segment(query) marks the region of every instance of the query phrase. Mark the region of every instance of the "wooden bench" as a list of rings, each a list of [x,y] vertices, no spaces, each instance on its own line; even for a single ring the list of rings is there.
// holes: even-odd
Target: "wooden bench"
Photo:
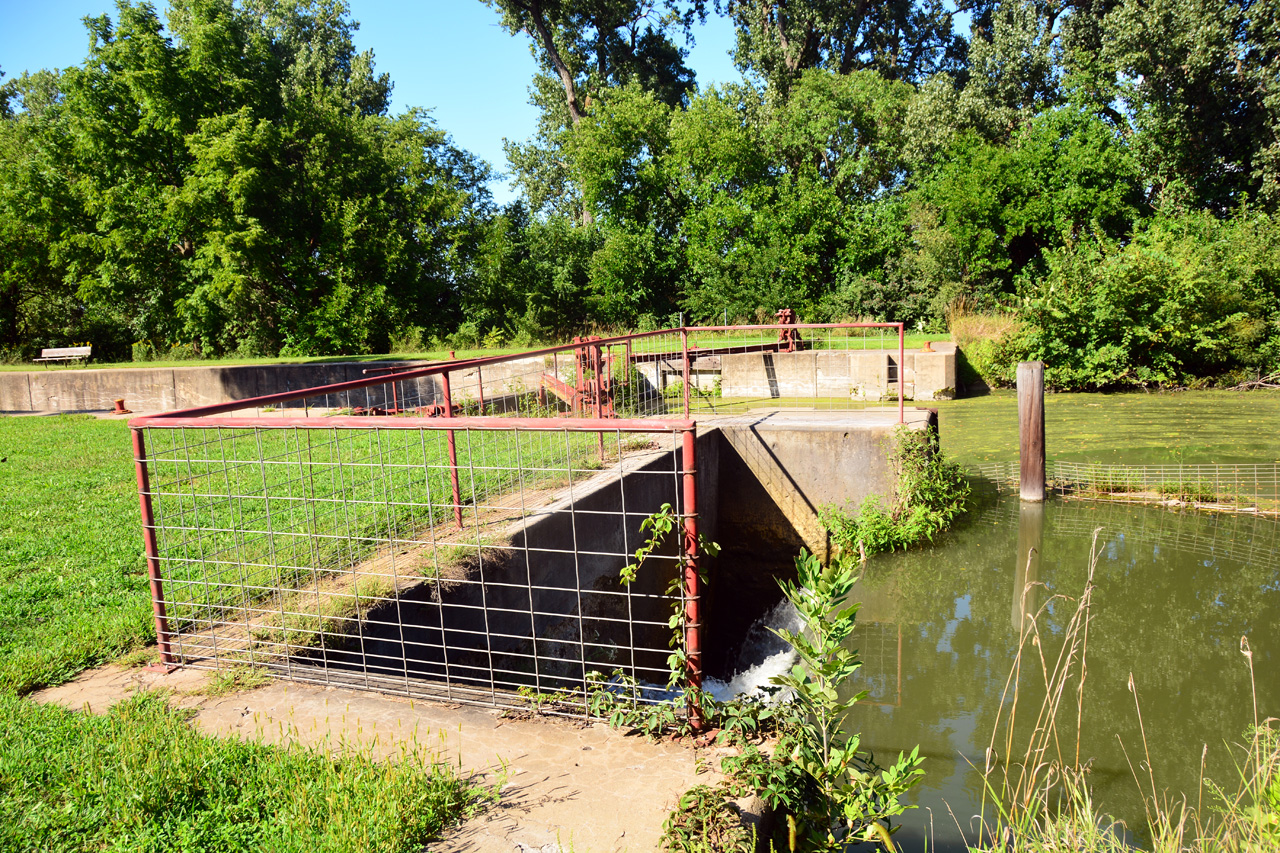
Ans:
[[[77,361],[90,359],[92,346],[79,346],[77,347],[51,348],[42,349],[41,356],[32,360],[36,362]]]

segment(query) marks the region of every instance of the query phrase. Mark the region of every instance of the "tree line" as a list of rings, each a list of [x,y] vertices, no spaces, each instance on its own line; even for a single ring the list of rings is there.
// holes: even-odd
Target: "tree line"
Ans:
[[[10,354],[78,339],[122,355],[134,341],[190,345],[206,354],[326,354],[371,352],[432,342],[533,342],[598,328],[658,328],[675,318],[756,320],[791,306],[808,322],[871,317],[941,332],[971,316],[1003,318],[999,334],[980,342],[993,379],[1018,358],[1045,358],[1059,387],[1183,384],[1207,377],[1258,375],[1280,369],[1280,0],[912,0],[482,0],[541,69],[528,88],[540,118],[533,138],[505,142],[518,201],[498,208],[485,189],[493,168],[462,150],[421,110],[389,115],[390,81],[353,45],[350,12],[339,0],[173,0],[164,23],[151,6],[121,0],[114,16],[87,20],[93,44],[82,66],[22,75],[3,85],[0,150],[0,343]],[[706,15],[726,15],[735,27],[739,82],[701,87],[686,62],[688,38]]]

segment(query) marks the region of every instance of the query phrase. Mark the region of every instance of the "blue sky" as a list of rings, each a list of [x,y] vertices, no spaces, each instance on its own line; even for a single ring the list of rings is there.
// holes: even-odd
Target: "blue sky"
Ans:
[[[429,108],[438,124],[453,136],[455,143],[488,161],[500,172],[506,168],[501,139],[526,140],[534,131],[537,111],[528,104],[528,86],[536,68],[525,36],[512,37],[499,27],[497,12],[477,0],[421,0],[409,3],[386,0],[349,0],[354,18],[361,23],[355,39],[359,49],[373,48],[378,71],[389,73],[394,83],[393,111],[412,106]],[[42,68],[63,68],[80,63],[87,53],[88,36],[81,22],[86,15],[115,14],[112,0],[0,0],[0,68],[7,77]],[[732,27],[726,20],[711,15],[706,26],[698,27],[688,63],[697,71],[700,86],[740,79],[727,54],[733,43]],[[497,202],[509,201],[513,192],[503,183],[491,186]]]

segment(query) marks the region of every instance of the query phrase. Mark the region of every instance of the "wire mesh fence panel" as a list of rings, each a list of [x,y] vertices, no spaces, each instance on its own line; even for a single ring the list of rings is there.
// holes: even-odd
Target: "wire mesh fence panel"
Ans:
[[[1049,489],[1057,494],[1086,499],[1192,507],[1210,510],[1247,512],[1280,516],[1280,466],[1274,463],[1252,464],[1202,464],[1122,465],[1107,463],[1086,463],[1050,460],[1045,467]],[[1020,473],[1017,461],[980,465],[970,470],[975,479],[997,490],[1016,481]]]
[[[521,704],[520,693],[553,696],[560,712],[583,714],[592,674],[665,685],[672,608],[681,607],[683,589],[667,590],[685,563],[684,540],[676,535],[657,549],[634,584],[621,584],[619,574],[645,539],[640,524],[667,503],[678,516],[696,511],[685,506],[684,422],[614,422],[567,420],[512,424],[496,418],[317,418],[273,423],[270,418],[165,419],[144,419],[146,500],[170,653],[177,662],[210,669],[249,663],[293,679],[500,706]]]

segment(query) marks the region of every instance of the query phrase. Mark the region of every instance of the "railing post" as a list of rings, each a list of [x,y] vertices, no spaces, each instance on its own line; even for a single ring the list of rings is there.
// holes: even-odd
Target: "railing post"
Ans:
[[[478,416],[484,416],[485,402],[483,386],[483,382],[482,367],[478,365],[476,369],[478,400]]]
[[[458,529],[463,529],[463,522],[459,481],[455,434],[453,430],[447,430],[446,435],[455,519]],[[441,376],[444,401],[444,418],[453,418],[450,382],[450,371],[445,371]]]
[[[682,326],[681,331],[681,337],[683,360],[683,411],[684,417],[688,418],[690,414],[690,389],[689,385],[691,372],[688,342],[688,335],[687,328]]]
[[[1024,501],[1044,501],[1046,479],[1045,470],[1044,391],[1044,363],[1038,362],[1019,362],[1017,369],[1017,387],[1019,420],[1020,498]]]
[[[905,323],[898,323],[899,345],[898,379],[899,413],[899,424],[905,423],[905,330]]]
[[[686,676],[692,694],[701,690],[702,682],[700,600],[700,585],[698,567],[698,545],[696,477],[696,429],[690,428],[682,433],[684,536],[684,613],[686,668]],[[702,730],[704,723],[699,702],[691,698],[687,708],[693,729]]]
[[[171,635],[168,624],[161,572],[147,465],[144,435],[141,429],[131,429],[143,531],[144,544],[157,638],[162,664],[167,667],[174,666],[177,662],[171,650],[170,639]]]

